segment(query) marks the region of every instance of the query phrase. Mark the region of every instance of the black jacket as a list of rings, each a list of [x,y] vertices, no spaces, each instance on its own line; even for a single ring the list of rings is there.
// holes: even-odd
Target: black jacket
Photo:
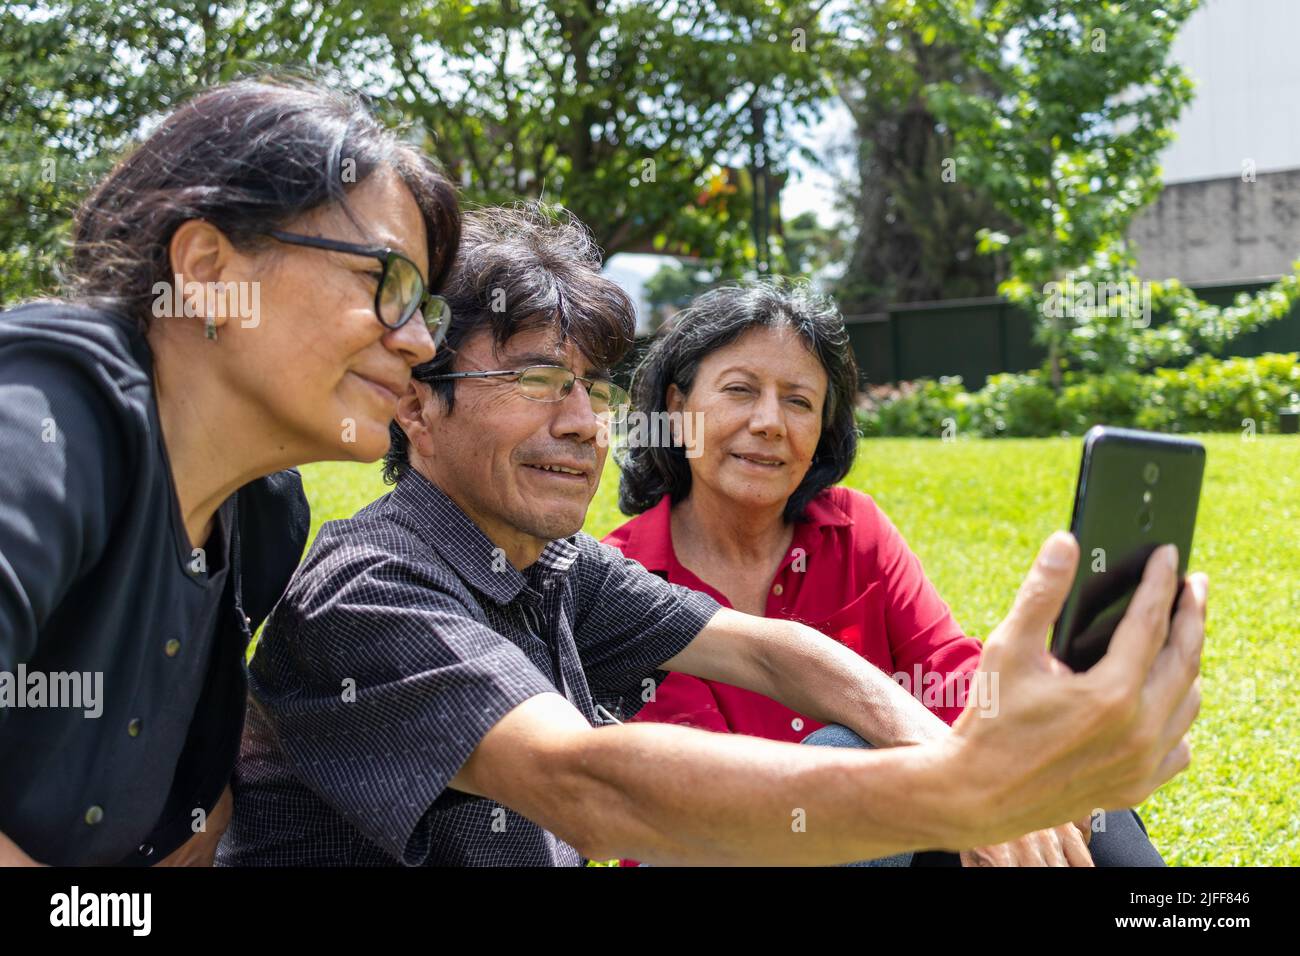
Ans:
[[[153,389],[152,356],[143,336],[126,317],[61,303],[35,303],[0,314],[0,830],[39,862],[68,865],[155,863],[192,836],[229,781],[239,747],[247,692],[245,654],[253,631],[272,609],[301,557],[309,527],[308,507],[297,471],[281,472],[246,485],[221,506],[212,540],[191,550],[176,501]],[[68,706],[79,686],[82,706]]]

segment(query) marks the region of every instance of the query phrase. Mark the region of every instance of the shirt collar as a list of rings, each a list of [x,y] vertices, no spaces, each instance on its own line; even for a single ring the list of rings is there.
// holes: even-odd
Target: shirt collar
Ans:
[[[806,523],[814,528],[829,527],[852,526],[854,522],[852,516],[838,505],[836,501],[837,495],[835,489],[823,489],[806,507],[805,511]]]
[[[671,516],[672,500],[665,494],[656,504],[629,523],[627,536],[623,550],[638,561],[649,571],[670,572],[678,566],[671,540]],[[792,547],[808,541],[821,529],[854,525],[852,517],[834,502],[833,490],[827,489],[818,494],[805,508],[805,520],[796,523]]]
[[[668,495],[663,495],[655,505],[630,521],[627,527],[628,533],[622,550],[629,556],[633,557],[650,572],[668,572],[676,565],[671,539],[671,501]]]
[[[497,559],[497,547],[468,515],[440,488],[415,469],[408,468],[397,483],[391,501],[449,566],[465,583],[500,605],[508,604],[545,578],[563,574],[572,566],[579,552],[571,538],[555,539],[548,543],[535,563],[522,573],[503,558]]]

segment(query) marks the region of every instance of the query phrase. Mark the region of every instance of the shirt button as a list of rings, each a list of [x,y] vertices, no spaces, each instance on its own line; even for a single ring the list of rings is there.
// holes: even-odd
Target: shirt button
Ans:
[[[134,718],[129,721],[127,731],[130,737],[135,738],[139,736],[142,730],[142,720],[139,718]]]
[[[149,857],[153,855],[155,849],[153,845],[147,843],[141,845],[138,849],[139,855],[143,857]]]
[[[102,807],[95,805],[88,808],[84,818],[87,825],[93,826],[97,825],[102,821],[104,814]]]
[[[791,722],[791,726],[794,731],[803,731],[804,723],[801,717],[795,717]]]
[[[173,658],[177,656],[181,647],[181,642],[174,638],[167,641],[164,646],[164,653],[169,657]]]
[[[772,591],[774,595],[778,596],[782,596],[784,590],[782,585],[778,583],[773,586]]]

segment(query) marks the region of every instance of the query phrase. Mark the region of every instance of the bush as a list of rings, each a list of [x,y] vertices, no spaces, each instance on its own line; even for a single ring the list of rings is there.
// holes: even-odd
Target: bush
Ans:
[[[1265,433],[1276,430],[1276,412],[1281,407],[1300,405],[1300,367],[1297,363],[1297,352],[1220,360],[1204,357],[1179,370],[1157,369],[1152,373],[1153,385],[1148,403],[1137,412],[1139,427],[1169,431],[1239,431],[1246,427],[1246,422],[1254,422],[1256,432]]]
[[[979,392],[966,392],[958,376],[870,389],[859,404],[858,420],[863,435],[936,437],[952,431],[989,437],[1009,436],[1036,437],[1063,434],[1080,435],[1096,423],[1169,432],[1239,431],[1252,421],[1258,434],[1276,431],[1278,409],[1300,405],[1300,354],[1273,354],[1249,358],[1218,359],[1206,355],[1179,369],[1156,369],[1148,375],[1126,370],[1101,375],[1067,372],[1060,396],[1053,391],[1045,371],[993,374]]]
[[[988,377],[985,387],[975,395],[979,433],[987,437],[1027,437],[1056,434],[1063,430],[1061,411],[1051,386],[1036,373],[1015,374],[1003,373]]]
[[[1094,376],[1081,375],[1069,378],[1061,396],[1062,430],[1071,434],[1082,434],[1094,425],[1103,424],[1124,427],[1138,427],[1137,419],[1147,400],[1151,377],[1130,371],[1122,371],[1106,375]]]
[[[942,436],[946,427],[959,432],[967,431],[971,426],[970,408],[973,396],[964,389],[961,377],[956,376],[902,383],[898,386],[885,386],[869,389],[862,397],[857,416],[860,430],[867,436],[897,435]]]

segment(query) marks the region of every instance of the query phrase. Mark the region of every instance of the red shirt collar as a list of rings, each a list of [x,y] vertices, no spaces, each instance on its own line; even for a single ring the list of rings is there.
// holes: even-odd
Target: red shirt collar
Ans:
[[[680,566],[673,551],[671,532],[671,499],[665,494],[657,504],[612,532],[605,541],[617,544],[625,556],[637,560],[648,570],[669,573],[676,571]],[[838,504],[839,490],[832,488],[821,491],[805,508],[805,521],[796,522],[791,548],[803,546],[810,554],[821,529],[853,525],[853,518]]]

